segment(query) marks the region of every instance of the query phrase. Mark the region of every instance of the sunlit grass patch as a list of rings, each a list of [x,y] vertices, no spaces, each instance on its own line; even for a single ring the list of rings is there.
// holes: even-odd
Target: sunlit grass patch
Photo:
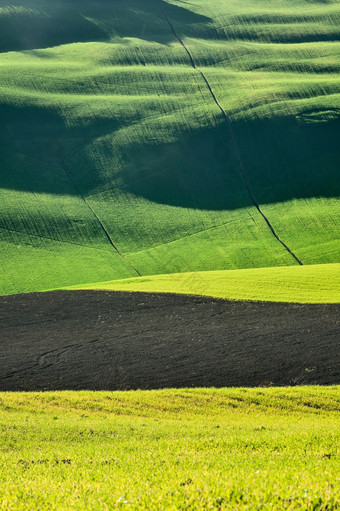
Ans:
[[[0,498],[1,508],[6,510],[29,509],[113,509],[124,507],[131,509],[301,509],[336,510],[340,504],[339,485],[338,387],[301,387],[265,389],[196,389],[126,392],[92,392],[2,393],[0,409],[1,453]]]
[[[119,291],[178,293],[197,295],[210,296],[224,299],[306,303],[340,303],[339,283],[340,279],[340,264],[325,265],[298,266],[274,268],[260,268],[245,270],[237,270],[159,275],[92,284],[76,287],[71,289],[95,289]]]

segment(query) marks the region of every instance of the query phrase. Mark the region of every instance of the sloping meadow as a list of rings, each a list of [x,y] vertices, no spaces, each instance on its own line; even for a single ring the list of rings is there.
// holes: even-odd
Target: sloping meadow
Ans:
[[[203,510],[266,509],[337,510],[340,502],[337,481],[339,473],[338,439],[339,387],[302,387],[289,389],[192,389],[145,392],[126,392],[0,393],[1,458],[0,487],[0,503],[3,510],[32,509],[122,509],[173,510],[182,509]]]
[[[196,0],[188,5],[178,1],[135,0],[60,2],[55,7],[45,0],[0,3],[0,234],[3,270],[0,285],[0,294],[49,289],[56,287],[161,273],[280,266],[337,262],[339,219],[336,139],[339,124],[338,45],[339,2],[291,0],[226,2]]]

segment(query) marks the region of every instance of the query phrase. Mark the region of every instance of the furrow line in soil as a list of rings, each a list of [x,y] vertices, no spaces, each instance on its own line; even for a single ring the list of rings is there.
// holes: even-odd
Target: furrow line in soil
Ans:
[[[56,358],[56,362],[58,362],[59,357],[64,354],[74,349],[83,347],[87,345],[94,344],[100,341],[96,339],[81,343],[77,343],[68,345],[58,348],[44,352],[37,357],[36,361],[33,365],[16,370],[10,372],[5,375],[0,376],[0,380],[5,380],[14,376],[27,372],[27,371],[39,369],[40,370],[51,367],[56,364],[52,361],[44,360],[49,356],[54,354]]]

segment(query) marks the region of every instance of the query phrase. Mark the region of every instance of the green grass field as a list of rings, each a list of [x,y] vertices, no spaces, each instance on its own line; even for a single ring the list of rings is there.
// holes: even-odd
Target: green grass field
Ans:
[[[0,238],[2,258],[0,294],[24,292],[149,275],[298,265],[296,260],[275,237],[252,200],[251,195],[282,241],[306,265],[339,262],[339,192],[337,142],[340,112],[338,70],[339,1],[275,0],[214,1],[198,0],[188,3],[177,0],[117,0],[59,1],[57,6],[46,0],[5,0],[0,2]],[[235,142],[244,172],[242,177],[232,142]],[[232,135],[211,90],[228,118]]]
[[[200,294],[219,298],[310,303],[339,302],[340,219],[338,165],[338,136],[340,121],[339,70],[340,0],[62,0],[0,0],[0,295],[66,288],[80,288]],[[41,509],[249,510],[262,509],[333,511],[340,508],[339,421],[339,387],[320,387],[237,389],[195,389],[125,392],[0,393],[0,508],[5,511]]]
[[[281,302],[312,303],[340,303],[340,264],[301,266],[239,270],[213,271],[151,276],[120,280],[73,287],[68,289],[92,289],[122,291],[177,293],[206,296],[232,300],[247,300]]]
[[[100,509],[195,510],[276,509],[334,511],[340,507],[339,478],[339,387],[303,387],[266,389],[200,389],[127,392],[2,393],[0,404],[0,465],[0,505],[3,510],[58,509]]]

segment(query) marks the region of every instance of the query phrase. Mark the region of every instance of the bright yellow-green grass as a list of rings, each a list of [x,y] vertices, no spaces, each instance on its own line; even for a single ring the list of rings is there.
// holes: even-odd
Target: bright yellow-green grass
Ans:
[[[94,289],[120,291],[178,293],[216,297],[224,299],[306,303],[340,303],[340,264],[329,264],[325,265],[300,266],[205,272],[201,272],[161,275],[99,283],[75,287],[70,289]]]
[[[302,387],[298,388],[241,389],[203,389],[124,392],[96,392],[0,393],[0,506],[2,510],[107,510],[111,509],[176,510],[295,510],[336,511],[340,506],[339,411],[339,387]]]
[[[0,294],[26,292],[137,276],[129,262],[143,275],[297,265],[295,258],[279,243],[252,202],[237,165],[230,134],[223,117],[200,73],[194,68],[173,30],[186,46],[228,116],[250,191],[282,240],[305,265],[340,262],[339,225],[338,133],[340,114],[339,88],[339,30],[340,2],[336,0],[194,0],[187,2],[176,0],[59,0],[4,0],[0,2],[0,241],[1,259]],[[121,258],[109,242],[102,225],[125,258]]]

